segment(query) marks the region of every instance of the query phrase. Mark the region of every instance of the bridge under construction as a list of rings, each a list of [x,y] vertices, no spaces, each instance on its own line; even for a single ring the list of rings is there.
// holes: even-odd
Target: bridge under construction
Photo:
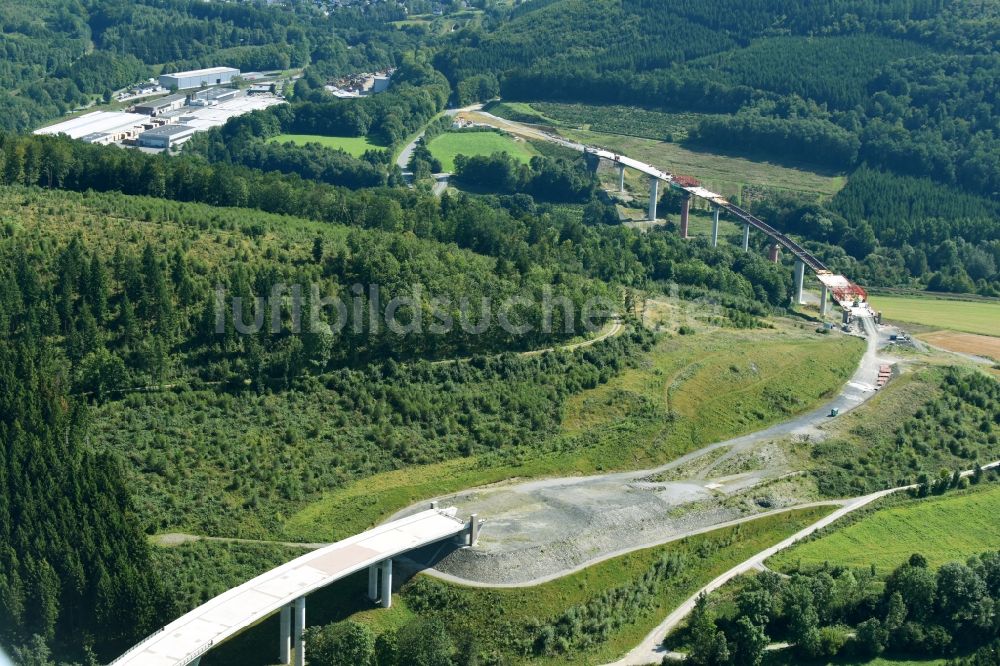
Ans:
[[[867,294],[865,290],[842,275],[834,274],[815,256],[789,237],[750,213],[730,202],[726,198],[703,187],[693,178],[671,174],[643,162],[606,150],[559,140],[561,144],[577,149],[582,149],[587,156],[596,161],[605,160],[619,168],[619,189],[624,190],[625,169],[633,169],[648,176],[650,185],[648,220],[656,220],[660,182],[681,193],[680,236],[687,239],[691,198],[698,198],[711,203],[713,217],[711,239],[712,246],[717,246],[721,211],[725,211],[744,224],[743,250],[748,252],[751,228],[759,230],[771,239],[769,258],[776,263],[783,247],[796,257],[793,302],[801,304],[805,271],[807,267],[815,274],[821,285],[821,313],[826,314],[831,296],[841,307],[857,316],[866,316],[872,314],[867,305]]]
[[[368,597],[387,609],[391,605],[393,558],[429,544],[457,538],[467,545],[475,545],[480,522],[473,514],[467,523],[457,518],[455,508],[440,509],[433,503],[430,509],[380,526],[304,555],[231,589],[190,611],[140,642],[113,662],[111,666],[197,666],[205,653],[234,635],[276,613],[280,615],[280,631],[277,654],[279,663],[305,666],[306,595],[356,572],[368,569]]]

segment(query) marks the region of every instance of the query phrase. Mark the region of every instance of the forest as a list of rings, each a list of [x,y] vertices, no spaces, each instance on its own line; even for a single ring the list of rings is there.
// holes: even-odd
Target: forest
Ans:
[[[0,347],[0,489],[0,637],[7,646],[36,641],[97,664],[96,656],[116,653],[157,626],[161,618],[175,610],[151,566],[149,547],[137,523],[117,458],[107,454],[96,454],[87,443],[88,417],[86,408],[68,395],[73,383],[53,345],[48,342],[38,319],[13,317],[5,305],[0,321],[5,342]],[[41,294],[28,292],[25,296],[34,310]]]
[[[201,0],[11,0],[0,4],[0,444],[0,641],[21,655],[101,664],[214,589],[211,584],[171,592],[174,572],[157,571],[146,536],[167,528],[251,538],[272,536],[290,513],[321,494],[379,473],[476,456],[512,462],[541,451],[560,425],[569,398],[629,370],[657,339],[626,317],[626,333],[575,353],[517,354],[583,337],[582,304],[601,297],[618,310],[638,292],[675,285],[683,298],[706,297],[720,304],[720,324],[751,327],[789,304],[790,270],[732,246],[681,241],[669,227],[645,233],[618,225],[616,210],[597,196],[597,179],[576,160],[550,151],[522,166],[504,154],[456,159],[459,193],[433,194],[405,187],[392,158],[397,148],[430,123],[426,140],[450,124],[445,108],[494,98],[599,104],[605,129],[632,106],[646,107],[627,127],[693,147],[812,164],[847,176],[847,186],[827,201],[769,192],[754,202],[754,213],[803,240],[831,268],[863,283],[1000,296],[1000,12],[972,0],[717,0],[538,0],[509,7],[481,1],[478,19],[435,35],[406,19],[436,9],[431,3],[205,2]],[[781,578],[764,575],[738,601],[747,621],[712,616],[702,603],[691,622],[692,663],[752,664],[769,638],[794,640],[801,658],[832,655],[967,654],[960,663],[987,663],[996,626],[986,611],[1000,602],[996,552],[930,571],[917,555],[878,586],[869,572],[827,569]],[[243,116],[194,138],[179,155],[158,155],[26,134],[41,123],[110,98],[113,90],[169,70],[224,64],[246,69],[302,70],[283,105]],[[936,390],[911,416],[877,433],[818,444],[809,452],[821,494],[845,496],[916,478],[918,496],[952,491],[954,476],[919,475],[920,460],[953,469],[994,449],[1000,392],[986,375],[937,369],[920,378]],[[475,663],[475,646],[444,627],[440,588],[420,582],[409,592],[424,616],[378,637],[356,624],[311,629],[309,640],[316,663]],[[600,638],[705,558],[730,544],[721,541],[656,564],[642,581],[533,623],[507,646],[543,658],[570,655]],[[403,319],[417,335],[350,325],[336,331],[314,330],[313,298],[350,301],[355,325],[395,298],[412,298]],[[459,302],[530,297],[514,319],[532,325],[527,334],[453,326],[444,335],[423,334],[445,318],[460,321]],[[277,284],[308,286],[302,320],[276,295],[278,330],[239,331],[266,308],[219,314],[217,288],[249,305]],[[375,97],[338,101],[323,88],[330,77],[395,66],[391,88]],[[380,147],[357,157],[315,145],[299,147],[270,141],[282,133],[367,137]],[[546,328],[546,295],[572,309],[567,327]],[[434,170],[434,159],[421,143],[411,163],[419,177]]]
[[[412,233],[421,238],[438,240],[499,259],[501,275],[509,270],[526,274],[534,263],[607,282],[638,285],[665,280],[728,293],[743,299],[747,309],[754,300],[781,308],[786,305],[791,281],[788,272],[754,253],[745,254],[732,247],[711,248],[682,241],[670,233],[646,234],[619,226],[585,225],[582,220],[556,212],[539,215],[529,194],[484,198],[466,195],[435,197],[404,189],[351,191],[307,180],[222,164],[207,164],[199,160],[126,151],[117,148],[85,144],[58,137],[0,135],[3,182],[77,191],[114,191],[222,206],[247,208],[364,228]]]
[[[505,194],[524,193],[539,200],[563,202],[588,202],[595,197],[598,184],[595,177],[579,159],[572,162],[565,159],[540,156],[533,157],[528,165],[520,164],[506,153],[496,153],[489,156],[457,156],[455,176],[462,184],[490,192]]]
[[[770,571],[752,577],[736,595],[734,614],[719,618],[709,607],[705,596],[699,597],[682,637],[671,638],[685,641],[689,647],[687,662],[701,666],[752,665],[761,663],[766,646],[773,640],[787,640],[795,645],[791,648],[799,659],[847,657],[868,659],[884,655],[911,657],[945,656],[984,649],[997,633],[992,610],[1000,593],[1000,551],[986,551],[963,562],[948,563],[934,571],[920,553],[913,554],[907,562],[890,573],[881,586],[874,570],[855,570],[833,566],[818,571],[800,572],[786,579]],[[972,660],[958,663],[978,663]]]
[[[925,176],[988,196],[1000,191],[1000,157],[995,130],[999,109],[996,42],[996,17],[984,16],[975,3],[897,0],[883,3],[841,0],[810,3],[762,2],[716,2],[707,7],[680,2],[590,2],[565,0],[521,7],[508,22],[490,34],[456,34],[434,61],[456,87],[465,77],[500,71],[501,93],[507,99],[570,101],[606,104],[628,104],[668,110],[738,114],[734,120],[705,120],[701,140],[711,146],[743,144],[776,157],[807,152],[809,136],[835,141],[834,155],[819,154],[821,163],[850,167],[862,162],[917,176]]]
[[[819,204],[794,195],[772,195],[757,204],[757,213],[780,228],[813,240],[818,254],[829,265],[870,285],[920,287],[942,292],[977,293],[986,296],[1000,296],[1000,227],[996,222],[1000,206],[995,200],[978,196],[923,178],[896,175],[885,171],[862,167],[853,173],[846,186],[827,203]]]

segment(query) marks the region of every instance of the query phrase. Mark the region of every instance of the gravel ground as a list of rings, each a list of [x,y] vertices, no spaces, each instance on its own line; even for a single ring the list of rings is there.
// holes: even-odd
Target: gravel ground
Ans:
[[[480,584],[515,585],[550,578],[620,553],[668,541],[676,536],[757,513],[812,500],[809,485],[789,477],[788,461],[774,443],[792,437],[822,437],[821,427],[833,406],[843,413],[871,397],[877,372],[876,335],[872,335],[860,366],[839,396],[823,407],[786,422],[746,436],[708,446],[655,469],[593,476],[538,480],[476,489],[438,498],[441,506],[456,506],[463,517],[474,513],[485,520],[477,547],[453,551],[434,565],[436,570],[457,579]],[[424,509],[426,502],[397,513],[393,519]],[[674,478],[670,470],[685,470],[689,478]]]

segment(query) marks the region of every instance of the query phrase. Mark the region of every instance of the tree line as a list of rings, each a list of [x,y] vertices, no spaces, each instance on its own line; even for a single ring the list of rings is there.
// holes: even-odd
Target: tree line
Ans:
[[[0,135],[3,182],[80,191],[111,191],[266,211],[355,227],[408,232],[498,258],[501,273],[512,270],[525,274],[533,264],[543,264],[602,281],[636,285],[651,281],[674,281],[730,293],[747,300],[783,307],[787,302],[790,285],[789,272],[753,253],[745,254],[732,247],[707,248],[699,244],[685,242],[668,232],[645,234],[619,226],[587,225],[571,216],[554,212],[535,214],[522,195],[486,199],[461,195],[438,198],[406,189],[352,191],[276,173],[267,173],[222,163],[210,164],[184,156],[170,157],[80,143],[61,137]]]
[[[295,174],[309,180],[355,188],[400,183],[400,177],[391,163],[391,149],[423,126],[444,107],[450,93],[447,81],[426,64],[409,62],[395,72],[389,90],[377,95],[358,99],[336,99],[323,89],[323,82],[314,72],[296,83],[295,102],[233,118],[223,126],[198,135],[186,144],[185,152],[202,156],[210,162],[240,165],[259,170]],[[387,148],[369,150],[360,158],[316,144],[301,146],[268,140],[283,133],[307,134],[325,136],[370,136],[376,144]]]
[[[869,285],[914,287],[946,292],[971,293],[992,296],[1000,295],[1000,231],[995,223],[1000,207],[994,200],[972,194],[922,178],[895,175],[889,172],[863,167],[853,173],[846,186],[827,203],[819,204],[795,195],[772,195],[755,205],[755,212],[777,227],[817,242],[816,251],[830,266]]]
[[[472,156],[458,155],[455,159],[455,178],[463,184],[476,189],[503,194],[525,193],[539,200],[562,202],[586,202],[595,196],[598,184],[595,176],[580,159],[571,160],[541,156],[534,156],[527,165],[523,164],[504,151],[487,156]]]

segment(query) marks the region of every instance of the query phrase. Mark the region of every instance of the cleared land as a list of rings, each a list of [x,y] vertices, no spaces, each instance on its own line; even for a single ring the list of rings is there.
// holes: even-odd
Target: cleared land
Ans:
[[[754,189],[779,189],[814,194],[820,197],[829,197],[837,193],[846,184],[846,176],[807,165],[787,166],[766,161],[687,148],[676,143],[659,140],[668,133],[674,141],[681,140],[702,116],[695,114],[672,114],[643,111],[635,119],[623,121],[613,131],[615,110],[627,108],[540,103],[504,103],[487,109],[514,121],[550,125],[569,139],[614,150],[672,172],[695,176],[708,188],[742,202],[743,197],[752,197]],[[637,195],[645,192],[645,178],[633,182]],[[481,115],[470,113],[469,118],[484,120]],[[660,138],[647,138],[651,133],[657,133]]]
[[[994,301],[952,300],[927,297],[911,297],[874,295],[871,299],[872,305],[877,311],[881,311],[885,319],[924,325],[940,329],[944,328],[956,331],[994,336],[1000,336],[1000,302]]]
[[[951,351],[988,357],[1000,362],[1000,338],[991,336],[945,331],[937,331],[918,335],[921,339],[937,347]]]
[[[317,143],[325,147],[342,150],[356,157],[363,155],[368,150],[383,150],[387,147],[373,143],[368,136],[354,137],[334,137],[318,135],[292,134],[281,134],[269,139],[271,142],[282,143],[290,142],[300,146],[310,143]]]
[[[529,143],[523,140],[491,131],[485,132],[447,132],[436,137],[427,145],[433,156],[440,160],[445,171],[453,172],[455,168],[454,159],[459,154],[468,156],[483,155],[487,156],[497,152],[505,152],[520,161],[526,163],[538,153]]]
[[[708,188],[739,200],[748,195],[747,188],[760,188],[786,190],[814,194],[825,197],[835,195],[847,182],[844,176],[818,173],[807,168],[795,168],[763,161],[755,161],[747,158],[693,150],[677,144],[638,137],[602,133],[584,130],[565,129],[560,132],[568,138],[590,145],[601,146],[657,166],[670,172],[695,176]]]
[[[485,455],[377,474],[328,493],[290,517],[284,528],[284,539],[313,541],[344,537],[367,528],[384,517],[420,500],[509,479],[592,474],[604,471],[651,468],[701,446],[765,427],[813,407],[834,394],[855,368],[864,346],[857,338],[821,336],[784,328],[777,330],[736,331],[724,329],[662,339],[636,369],[626,371],[604,385],[572,397],[566,404],[562,433],[553,438],[547,452],[513,460]],[[665,316],[672,322],[698,326],[698,312],[683,312],[680,306]]]
[[[774,568],[787,571],[800,566],[807,569],[828,563],[853,567],[864,567],[874,563],[881,574],[886,574],[907,560],[911,554],[919,552],[924,555],[932,566],[939,566],[950,561],[960,561],[971,555],[997,546],[1000,542],[1000,524],[994,518],[1000,511],[1000,487],[990,487],[958,494],[911,501],[873,513],[850,525],[809,542],[804,543],[777,555],[767,563]]]
[[[532,103],[514,102],[499,102],[487,106],[487,110],[496,115],[513,120],[539,124],[558,125],[613,134],[621,134],[660,140],[683,141],[706,115],[688,112],[672,113],[618,105],[591,105],[575,103],[536,102]]]

